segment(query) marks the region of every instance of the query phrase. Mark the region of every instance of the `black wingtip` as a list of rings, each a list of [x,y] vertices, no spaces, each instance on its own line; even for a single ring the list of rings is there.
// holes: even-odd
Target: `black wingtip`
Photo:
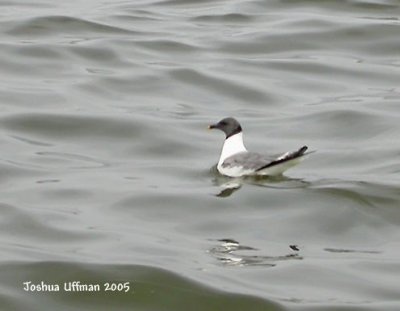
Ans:
[[[284,157],[280,157],[276,160],[269,163],[255,170],[258,171],[259,171],[272,166],[288,161],[292,160],[296,158],[303,157],[301,156],[306,155],[315,151],[313,151],[306,153],[304,153],[308,150],[308,146],[304,146],[299,149],[298,150],[284,155]]]
[[[308,147],[306,146],[301,147],[298,151],[298,154],[301,155],[305,153],[307,151]]]

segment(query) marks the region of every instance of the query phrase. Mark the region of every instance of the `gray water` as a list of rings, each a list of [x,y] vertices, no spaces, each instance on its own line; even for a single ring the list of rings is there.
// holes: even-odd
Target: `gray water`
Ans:
[[[246,0],[70,1],[64,3],[46,0],[32,1],[13,0],[0,2],[0,186],[0,310],[400,310],[400,119],[400,2],[396,0],[342,1]],[[285,152],[307,144],[316,153],[278,179],[243,179],[236,188],[229,188],[230,180],[217,174],[215,167],[223,140],[222,133],[206,131],[206,126],[230,115],[241,120],[248,149],[268,153]],[[69,292],[24,291],[24,282],[58,284],[75,281],[87,284],[128,283],[129,291]]]

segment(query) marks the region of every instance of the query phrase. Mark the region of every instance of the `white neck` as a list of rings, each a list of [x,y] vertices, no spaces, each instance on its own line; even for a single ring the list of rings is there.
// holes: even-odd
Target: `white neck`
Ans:
[[[224,161],[227,158],[235,154],[240,152],[247,151],[243,143],[243,136],[242,132],[240,132],[236,134],[232,136],[231,136],[225,140],[222,150],[218,165],[221,165]]]

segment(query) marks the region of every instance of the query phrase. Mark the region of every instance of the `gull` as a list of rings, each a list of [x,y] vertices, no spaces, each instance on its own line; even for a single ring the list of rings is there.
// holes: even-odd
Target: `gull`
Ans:
[[[304,146],[295,151],[287,152],[277,156],[268,156],[253,152],[249,152],[244,146],[242,128],[238,121],[233,118],[229,117],[223,119],[217,123],[208,126],[209,129],[218,129],[224,132],[226,136],[218,163],[217,168],[220,174],[231,177],[252,176],[275,176],[280,175],[285,171],[303,160],[304,156],[311,152],[306,153],[308,147]]]

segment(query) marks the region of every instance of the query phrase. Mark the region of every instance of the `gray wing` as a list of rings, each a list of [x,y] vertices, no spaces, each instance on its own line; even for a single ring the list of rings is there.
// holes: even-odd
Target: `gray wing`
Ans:
[[[296,151],[292,152],[288,152],[279,156],[267,156],[252,152],[241,152],[236,154],[229,157],[222,163],[222,167],[227,168],[238,166],[240,166],[246,169],[257,171],[276,165],[280,164],[287,161],[300,157],[306,154],[307,146],[304,146]]]
[[[238,166],[243,167],[242,168],[256,171],[261,167],[263,167],[273,162],[278,157],[270,157],[262,155],[257,153],[251,152],[240,152],[229,157],[222,163],[222,167],[227,168]]]

